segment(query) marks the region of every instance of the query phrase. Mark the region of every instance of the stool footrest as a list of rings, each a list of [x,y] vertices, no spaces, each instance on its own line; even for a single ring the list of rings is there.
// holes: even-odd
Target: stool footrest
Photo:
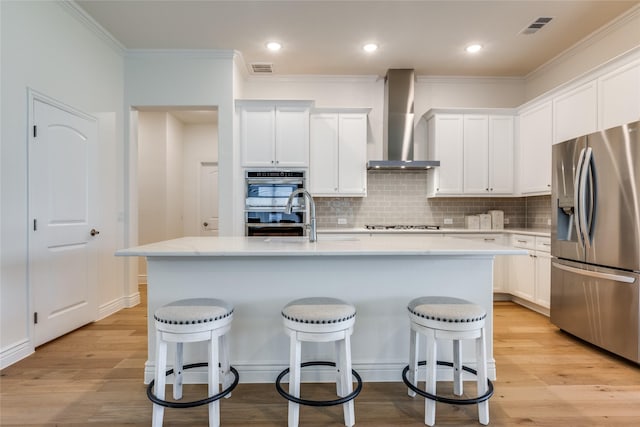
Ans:
[[[357,385],[354,391],[346,396],[334,400],[322,401],[318,401],[303,399],[293,396],[288,393],[281,387],[281,379],[289,373],[290,369],[286,367],[278,376],[275,383],[276,388],[280,395],[290,401],[303,405],[321,407],[332,406],[346,403],[352,400],[361,392],[363,384],[360,375],[352,368],[352,374],[355,378],[357,382]],[[336,367],[335,362],[321,361],[313,361],[311,362],[307,362],[301,363],[300,367],[315,366],[329,366]]]
[[[186,402],[175,402],[159,399],[153,392],[153,387],[156,380],[152,380],[147,387],[147,396],[151,402],[165,407],[174,408],[189,408],[208,404],[217,400],[218,400],[227,395],[239,384],[239,373],[234,367],[230,366],[230,370],[234,377],[233,383],[219,393],[201,400]],[[197,363],[185,365],[183,366],[183,370],[199,367],[207,367],[209,363],[203,362],[201,363]],[[173,374],[174,370],[172,369],[166,371],[166,376]]]
[[[402,372],[402,377],[403,381],[407,387],[416,393],[425,398],[436,401],[449,404],[468,405],[481,403],[489,399],[494,394],[494,388],[492,382],[487,378],[488,388],[486,393],[478,397],[465,399],[458,399],[446,397],[428,393],[414,385],[407,379],[407,374],[411,366],[407,365]],[[477,371],[465,366],[461,366],[463,370],[477,376]],[[444,361],[437,361],[437,365],[453,367],[453,363]],[[417,366],[426,366],[426,361],[420,361]]]

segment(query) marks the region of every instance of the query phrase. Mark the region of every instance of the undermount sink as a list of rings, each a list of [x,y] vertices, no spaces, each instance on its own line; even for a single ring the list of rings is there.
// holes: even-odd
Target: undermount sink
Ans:
[[[309,242],[309,236],[296,236],[294,237],[269,237],[264,239],[264,242],[271,243],[300,243]],[[353,236],[349,236],[331,235],[327,236],[319,235],[318,237],[318,241],[358,241],[359,239]]]

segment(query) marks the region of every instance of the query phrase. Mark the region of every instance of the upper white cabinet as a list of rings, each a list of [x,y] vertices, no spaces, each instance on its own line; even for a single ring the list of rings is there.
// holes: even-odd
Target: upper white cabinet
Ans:
[[[277,101],[243,100],[235,102],[240,116],[240,136],[243,167],[307,167],[309,160],[309,115],[312,101]]]
[[[461,195],[463,191],[463,119],[463,114],[435,114],[427,119],[427,147],[429,159],[440,160],[440,166],[429,170],[428,175],[428,190],[429,196],[455,195]]]
[[[460,195],[478,196],[507,195],[513,193],[513,162],[514,122],[512,114],[498,115],[479,113],[466,113],[462,114],[448,113],[435,113],[427,119],[428,154],[430,159],[440,160],[440,167],[432,169],[429,173],[429,196]]]
[[[554,97],[553,101],[554,125],[554,135],[553,142],[558,143],[590,133],[594,132],[598,129],[597,110],[597,85],[595,80],[594,80]]]
[[[640,120],[640,61],[639,59],[602,76],[598,80],[599,118],[599,129],[606,129],[629,122]]]
[[[310,117],[310,147],[309,190],[315,196],[366,196],[367,171],[366,167],[367,145],[367,117],[368,109],[346,109],[337,111],[324,110],[312,113]]]
[[[549,193],[551,189],[551,153],[553,126],[552,103],[547,101],[520,113],[520,189],[522,194],[537,193]]]

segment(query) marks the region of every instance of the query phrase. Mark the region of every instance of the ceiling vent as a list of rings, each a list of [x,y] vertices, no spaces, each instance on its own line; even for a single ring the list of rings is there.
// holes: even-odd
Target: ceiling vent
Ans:
[[[527,34],[525,35],[533,34],[540,30],[541,29],[550,22],[553,18],[551,17],[539,17],[533,22],[531,24],[521,31],[521,34]]]
[[[273,72],[273,64],[269,63],[252,63],[251,66],[252,72],[255,74],[272,74]]]

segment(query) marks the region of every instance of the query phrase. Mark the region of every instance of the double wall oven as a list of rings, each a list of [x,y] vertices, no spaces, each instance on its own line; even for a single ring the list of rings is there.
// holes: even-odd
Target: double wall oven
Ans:
[[[305,172],[301,170],[246,170],[245,175],[245,236],[303,236],[305,232],[305,206],[303,197],[296,197],[293,203],[293,208],[290,214],[285,213],[285,206],[290,195],[294,190],[305,187]]]

